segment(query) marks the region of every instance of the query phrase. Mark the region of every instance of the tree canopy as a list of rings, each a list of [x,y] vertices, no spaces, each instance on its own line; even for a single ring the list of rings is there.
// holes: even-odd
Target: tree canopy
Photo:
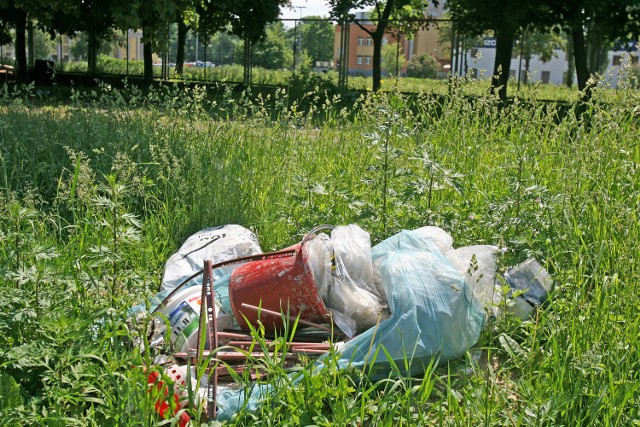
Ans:
[[[85,0],[0,0],[0,41],[9,42],[10,29],[14,29],[18,71],[26,76],[26,53],[25,33],[28,22],[36,22],[44,30],[72,36],[79,32],[87,34],[89,70],[94,70],[96,53],[101,40],[114,30],[142,29],[143,33],[145,68],[145,78],[150,79],[152,75],[152,52],[168,52],[170,37],[169,25],[173,23],[181,25],[181,42],[183,46],[187,28],[194,28],[201,36],[209,37],[220,31],[227,31],[250,43],[257,42],[265,37],[267,24],[277,20],[281,7],[287,4],[288,0]]]
[[[334,29],[334,25],[329,21],[323,21],[322,18],[315,16],[306,16],[298,25],[297,30],[300,34],[302,48],[310,58],[313,63],[320,61],[331,61],[333,57]]]
[[[447,3],[450,9],[455,28],[458,32],[469,35],[479,34],[485,31],[493,31],[496,37],[496,59],[493,72],[492,90],[497,91],[502,98],[506,97],[506,86],[512,48],[516,37],[525,29],[535,29],[543,34],[553,27],[559,28],[567,33],[573,55],[579,90],[588,90],[588,80],[593,73],[600,71],[606,51],[618,40],[627,41],[636,40],[640,33],[640,0],[612,0],[608,1],[594,0],[522,0],[517,2],[506,0],[449,0]]]

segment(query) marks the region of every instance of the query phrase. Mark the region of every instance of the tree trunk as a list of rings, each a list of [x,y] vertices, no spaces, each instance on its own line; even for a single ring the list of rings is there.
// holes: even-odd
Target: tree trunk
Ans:
[[[28,78],[27,67],[26,42],[26,23],[27,19],[26,14],[20,12],[16,20],[15,49],[17,72],[17,81],[20,83],[26,83]]]
[[[252,44],[251,40],[247,37],[245,37],[244,44],[244,48],[243,71],[244,71],[243,78],[243,84],[248,87],[251,85],[252,77]]]
[[[496,30],[496,54],[491,84],[491,93],[496,94],[497,93],[500,99],[504,100],[507,96],[507,85],[509,76],[515,31],[511,28],[503,28],[499,30]]]
[[[33,69],[35,64],[34,38],[34,30],[33,23],[30,18],[27,21],[27,53],[28,69]]]
[[[381,25],[383,24],[379,22],[377,31],[372,35],[373,45],[373,68],[372,72],[373,84],[373,91],[376,92],[381,89],[381,57],[382,37],[384,33],[384,30],[380,31],[378,30],[382,27],[386,27],[386,25]]]
[[[568,66],[567,70],[567,74],[565,83],[570,89],[573,85],[573,75],[575,71],[574,51],[573,46],[573,38],[571,34],[567,38],[567,46],[566,55]]]
[[[185,55],[185,48],[186,38],[188,30],[188,26],[184,23],[183,19],[178,22],[178,28],[177,49],[176,58],[175,73],[179,75],[183,74],[183,70]]]
[[[88,71],[91,76],[94,77],[96,76],[97,66],[97,57],[98,45],[97,36],[96,32],[94,28],[89,28],[88,35]]]
[[[581,92],[586,90],[585,95],[589,95],[590,90],[587,90],[587,84],[590,75],[587,64],[587,56],[585,38],[581,22],[572,27],[572,38],[574,55],[574,59],[577,79],[578,88]]]
[[[382,41],[388,25],[388,20],[395,5],[395,0],[387,0],[381,15],[379,17],[375,32],[371,34],[373,42],[373,68],[372,72],[373,84],[373,91],[376,92],[381,89],[381,55]]]
[[[144,83],[151,83],[153,80],[153,56],[152,45],[151,41],[145,38],[147,40],[143,44],[143,49],[144,71]]]
[[[530,67],[531,56],[529,55],[527,55],[525,59],[525,71],[523,83],[526,85],[528,82]]]

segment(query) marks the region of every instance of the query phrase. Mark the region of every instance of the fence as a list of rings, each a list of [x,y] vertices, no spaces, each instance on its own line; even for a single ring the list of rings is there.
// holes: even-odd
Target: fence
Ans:
[[[184,69],[180,75],[175,65],[177,52],[177,25],[169,27],[164,52],[154,55],[154,76],[158,79],[177,79],[203,82],[248,83],[267,85],[286,85],[293,71],[304,69],[323,74],[338,85],[359,89],[368,89],[373,68],[373,39],[365,29],[374,30],[375,24],[362,15],[358,24],[317,18],[285,19],[269,25],[263,41],[250,46],[236,37],[221,33],[204,40],[191,32],[186,36]],[[488,83],[493,71],[496,43],[493,37],[466,37],[453,31],[451,22],[445,19],[433,19],[420,23],[410,35],[393,28],[406,27],[407,21],[394,21],[383,37],[382,68],[384,79],[408,90],[435,90],[438,80],[446,80],[451,76]],[[575,81],[570,42],[565,37],[525,30],[514,43],[511,65],[509,70],[511,93],[533,85],[572,86]],[[29,61],[31,67],[40,59],[54,60],[56,73],[88,73],[86,36],[79,34],[72,38],[58,34],[52,41],[36,29],[30,38]],[[143,45],[141,32],[131,30],[115,34],[102,44],[95,74],[137,77],[143,75]],[[637,72],[637,55],[620,50],[601,49],[598,57],[590,66],[604,75],[604,82],[615,88],[626,71]],[[0,46],[0,65],[11,63],[15,54],[11,45]]]

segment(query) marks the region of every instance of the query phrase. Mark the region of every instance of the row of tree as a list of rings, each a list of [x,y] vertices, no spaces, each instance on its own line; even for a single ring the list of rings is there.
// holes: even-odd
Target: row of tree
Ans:
[[[331,22],[316,16],[307,16],[296,23],[294,27],[287,28],[283,23],[279,21],[268,24],[265,29],[266,36],[254,45],[252,52],[252,65],[272,69],[291,68],[294,64],[298,67],[310,67],[318,61],[331,61],[333,57],[334,27]],[[242,64],[244,60],[243,55],[243,47],[244,41],[234,35],[223,32],[219,32],[210,39],[203,40],[195,33],[189,32],[186,37],[184,57],[186,61],[206,60],[213,62],[217,65]],[[178,48],[177,32],[174,25],[170,31],[169,56],[172,62],[176,56]]]
[[[448,4],[455,27],[460,33],[474,35],[490,30],[496,35],[496,58],[493,72],[492,89],[502,98],[506,97],[506,90],[514,39],[518,38],[522,32],[531,30],[565,32],[567,36],[577,79],[578,88],[584,92],[586,99],[590,96],[590,77],[598,68],[599,59],[615,42],[636,40],[640,31],[640,0],[521,0],[516,2],[508,0],[448,0]]]
[[[139,29],[143,30],[145,78],[152,79],[152,53],[169,51],[169,26],[177,23],[176,58],[176,72],[181,74],[185,56],[185,41],[190,30],[206,41],[216,34],[223,32],[234,35],[243,41],[245,69],[251,69],[252,45],[265,37],[268,24],[278,19],[281,8],[287,6],[288,0],[0,0],[0,43],[8,42],[9,28],[15,33],[16,62],[20,79],[25,79],[27,66],[25,33],[33,21],[46,32],[72,35],[81,32],[87,34],[89,71],[95,74],[96,54],[101,41],[115,30]],[[553,31],[566,34],[579,89],[589,95],[589,78],[597,69],[598,58],[615,42],[635,40],[640,32],[640,0],[463,0],[446,0],[456,34],[471,37],[492,31],[496,39],[496,58],[493,72],[492,90],[505,98],[514,43],[524,31],[543,33]],[[354,23],[370,34],[373,41],[373,89],[380,89],[383,37],[391,30],[407,35],[434,22],[424,14],[429,2],[424,0],[327,0],[332,17],[344,24]],[[370,18],[377,25],[370,27],[356,20],[352,10],[367,9],[372,11]],[[434,5],[445,0],[430,0]],[[310,39],[318,38],[311,33]]]
[[[115,30],[141,29],[143,33],[145,79],[151,80],[153,75],[153,52],[167,51],[169,27],[172,23],[178,23],[178,45],[176,65],[180,73],[184,58],[184,41],[188,31],[192,29],[205,39],[221,31],[229,32],[245,41],[245,53],[250,59],[251,45],[265,36],[265,25],[278,19],[280,8],[287,4],[287,0],[78,0],[0,0],[0,42],[8,42],[11,28],[16,37],[14,41],[18,79],[24,81],[27,76],[26,35],[28,27],[33,23],[52,35],[58,33],[72,36],[80,32],[88,36],[88,66],[91,73],[95,73],[97,54],[101,40],[110,36]]]
[[[475,37],[490,31],[496,36],[496,56],[492,80],[492,91],[504,99],[507,94],[507,84],[514,43],[524,31],[542,33],[547,32],[566,33],[579,88],[588,98],[590,94],[589,77],[597,71],[601,56],[616,42],[637,41],[640,33],[640,0],[446,0],[456,33],[464,37]],[[329,0],[335,18],[344,18],[359,25],[371,35],[374,44],[373,65],[373,90],[380,89],[382,39],[384,34],[395,27],[404,34],[411,34],[417,26],[431,25],[430,20],[423,15],[428,2],[423,0]],[[373,31],[356,21],[351,9],[373,8],[372,19],[378,24]],[[432,4],[445,3],[445,0],[432,0]],[[525,47],[521,45],[522,53],[526,54]]]

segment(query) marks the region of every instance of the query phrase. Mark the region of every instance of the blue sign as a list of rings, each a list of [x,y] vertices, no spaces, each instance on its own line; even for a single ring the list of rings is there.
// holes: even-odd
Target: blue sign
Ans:
[[[484,48],[496,48],[496,38],[494,37],[486,37],[488,38],[483,38],[481,47]]]

